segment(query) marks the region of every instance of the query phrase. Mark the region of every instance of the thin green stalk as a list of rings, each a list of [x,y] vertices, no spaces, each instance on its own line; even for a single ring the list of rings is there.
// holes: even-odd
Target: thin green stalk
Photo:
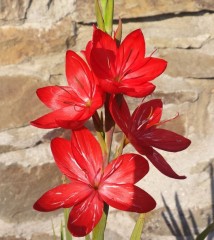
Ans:
[[[105,32],[105,28],[104,17],[102,10],[102,8],[99,2],[99,0],[95,0],[95,11],[96,17],[98,28]]]
[[[72,236],[69,231],[67,227],[67,225],[69,214],[69,210],[71,209],[65,208],[64,211],[64,215],[65,229],[66,240],[72,240]]]
[[[107,3],[106,0],[103,1],[106,2],[106,7],[104,13],[104,19],[105,29],[107,33],[111,36],[112,34],[113,19],[114,11],[114,0],[107,0]]]
[[[214,223],[211,223],[204,231],[197,236],[196,240],[204,240],[209,234],[209,233],[214,231]]]
[[[101,119],[96,111],[92,117],[94,125],[94,129],[95,128],[98,140],[99,143],[101,147],[103,155],[103,158],[106,159],[108,154],[107,147],[105,141],[105,133],[103,129],[103,120],[101,116]]]
[[[102,217],[100,221],[96,226],[93,231],[92,240],[104,240],[104,234],[106,226],[107,219],[109,210],[109,206],[105,203],[104,204],[104,209]]]
[[[140,214],[138,219],[133,230],[130,240],[140,240],[141,238],[143,228],[145,219],[145,214],[143,213],[141,214]]]
[[[115,123],[113,119],[109,110],[109,102],[110,96],[108,93],[106,97],[105,108],[105,135],[106,139],[107,153],[108,153],[105,166],[110,162],[111,153],[111,149],[113,137],[113,135],[115,127]]]
[[[121,155],[122,155],[123,150],[126,144],[125,145],[126,139],[126,137],[124,133],[120,142],[119,148],[116,150],[114,158],[116,158],[120,156]]]

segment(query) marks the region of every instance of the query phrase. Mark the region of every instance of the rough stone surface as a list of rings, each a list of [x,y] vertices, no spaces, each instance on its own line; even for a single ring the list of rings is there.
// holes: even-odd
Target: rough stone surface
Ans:
[[[214,11],[214,2],[207,0],[179,0],[181,1],[174,0],[170,1],[160,0],[153,1],[147,0],[143,1],[139,0],[116,0],[115,3],[115,15],[117,19],[118,17],[125,18],[129,18],[127,19],[134,18],[132,19],[144,17],[155,16],[170,14],[174,14],[190,12],[199,12],[205,10]],[[90,22],[95,21],[94,13],[94,9],[93,0],[88,1],[83,5],[81,0],[77,0],[76,17],[75,19],[79,22]]]
[[[39,1],[33,0],[0,0],[0,7],[0,161],[0,240],[23,240],[52,239],[53,235],[51,218],[58,235],[62,218],[62,210],[51,213],[39,213],[31,209],[33,204],[46,190],[57,185],[61,182],[61,175],[55,165],[50,149],[50,141],[57,136],[66,138],[70,138],[70,131],[61,129],[49,130],[38,129],[30,126],[29,122],[49,111],[38,99],[35,93],[36,89],[47,85],[66,84],[64,67],[66,50],[71,49],[80,52],[91,38],[93,29],[90,23],[95,21],[93,6],[93,1],[69,0],[56,1],[52,0]],[[170,179],[162,175],[150,164],[150,172],[138,185],[151,194],[157,200],[157,206],[154,211],[146,215],[146,222],[142,238],[146,240],[157,240],[194,239],[209,223],[213,222],[214,156],[213,144],[214,140],[214,40],[214,5],[212,0],[174,0],[169,2],[164,0],[151,1],[116,0],[115,5],[115,20],[120,15],[123,19],[123,36],[138,28],[142,29],[146,42],[147,55],[162,57],[168,61],[168,67],[164,74],[154,81],[156,88],[155,92],[145,100],[153,98],[161,98],[164,103],[163,119],[173,118],[179,113],[178,117],[162,126],[190,138],[193,142],[188,150],[176,154],[159,151],[176,171],[187,176],[187,180],[181,181]],[[107,225],[106,240],[128,240],[138,215],[133,213],[122,212],[111,208]],[[132,112],[142,99],[127,98]],[[114,147],[119,143],[121,135],[117,127]],[[135,151],[129,144],[123,152]],[[87,125],[90,129],[92,125],[90,121]],[[214,237],[211,233],[209,240]]]

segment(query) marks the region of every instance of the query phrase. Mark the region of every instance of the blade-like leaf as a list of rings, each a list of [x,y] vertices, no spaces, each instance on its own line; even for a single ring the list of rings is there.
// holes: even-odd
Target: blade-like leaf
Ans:
[[[141,238],[142,231],[144,224],[145,214],[140,214],[138,219],[133,230],[130,240],[140,240]]]
[[[214,222],[212,223],[201,233],[197,236],[196,240],[203,240],[207,237],[210,232],[214,231]]]
[[[52,226],[53,236],[53,240],[56,240],[56,235],[55,228],[53,223],[53,219],[51,219]]]
[[[104,240],[104,233],[106,225],[108,215],[109,207],[107,204],[104,204],[104,209],[102,217],[100,221],[96,226],[93,231],[92,238],[92,240]]]
[[[106,32],[111,36],[112,34],[112,25],[113,21],[114,7],[114,0],[107,0],[105,12],[104,19]]]
[[[65,208],[64,211],[64,216],[65,228],[66,240],[72,240],[72,236],[69,231],[67,227],[67,225],[69,214],[69,210],[71,209]]]
[[[95,11],[97,22],[98,28],[102,30],[103,31],[105,31],[105,27],[104,20],[101,8],[99,1],[100,0],[95,0]]]

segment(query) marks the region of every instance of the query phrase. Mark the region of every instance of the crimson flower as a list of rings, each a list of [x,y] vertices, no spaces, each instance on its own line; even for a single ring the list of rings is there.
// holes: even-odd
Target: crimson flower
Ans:
[[[103,93],[97,85],[97,80],[93,75],[87,64],[84,62],[82,58],[72,51],[67,51],[66,56],[66,74],[68,86],[48,86],[37,90],[37,94],[41,101],[48,107],[53,111],[31,122],[31,124],[37,127],[42,128],[55,128],[60,127],[67,128],[71,129],[80,127],[93,115],[95,111],[103,105]]]
[[[182,179],[187,178],[184,176],[180,176],[174,172],[174,171],[166,161],[154,148],[156,148],[167,151],[172,152],[176,152],[181,151],[185,149],[190,145],[191,141],[188,139],[180,135],[168,130],[157,128],[157,126],[165,122],[160,122],[162,111],[162,101],[159,99],[151,100],[142,104],[136,108],[136,109],[131,116],[127,103],[123,97],[118,105],[118,100],[116,96],[111,99],[110,108],[111,113],[113,118],[129,140],[130,142],[140,154],[145,155],[157,169],[165,175],[169,177],[178,179]]]
[[[34,209],[41,211],[52,211],[61,208],[68,208],[73,207],[70,213],[68,223],[68,228],[74,236],[83,236],[88,234],[96,225],[99,221],[103,212],[104,202],[113,207],[121,210],[130,211],[141,213],[147,212],[153,209],[156,204],[154,199],[147,193],[134,184],[144,177],[149,170],[148,162],[142,156],[134,154],[125,154],[112,161],[107,167],[103,168],[103,160],[100,145],[87,128],[83,128],[73,132],[71,142],[67,140],[59,138],[52,140],[51,145],[52,152],[58,167],[64,175],[68,177],[72,182],[60,185],[46,192],[34,205]]]
[[[108,34],[96,28],[95,28],[92,41],[89,42],[84,53],[91,67],[95,74],[100,79],[100,84],[104,91],[110,93],[122,93],[129,96],[136,97],[143,97],[148,95],[155,90],[155,86],[149,82],[157,77],[165,70],[167,63],[165,60],[152,57],[145,57],[145,44],[144,37],[141,30],[139,29],[132,32],[125,38],[119,47],[117,45],[115,40],[111,38]]]

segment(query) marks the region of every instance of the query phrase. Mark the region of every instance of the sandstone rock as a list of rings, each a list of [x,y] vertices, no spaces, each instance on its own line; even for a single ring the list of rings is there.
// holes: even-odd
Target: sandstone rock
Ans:
[[[159,50],[159,56],[164,59],[168,61],[168,66],[165,74],[169,74],[171,76],[180,76],[190,78],[205,78],[203,79],[209,78],[213,78],[214,76],[214,55],[211,56],[197,51],[198,50],[190,50],[186,51],[181,49],[168,49],[164,50],[163,49]],[[200,66],[200,68],[197,67]]]
[[[13,77],[9,77],[5,76],[0,78],[0,82],[1,86],[0,92],[1,100],[0,104],[2,113],[0,119],[0,130],[11,128],[23,126],[27,124],[32,120],[37,117],[46,112],[48,112],[46,107],[42,105],[36,95],[36,89],[44,85],[37,79],[30,77],[19,76]]]
[[[145,1],[137,0],[133,1],[127,0],[119,0],[115,2],[115,18],[121,17],[122,18],[136,18],[152,16],[159,15],[164,14],[162,15],[169,14],[177,14],[183,12],[198,12],[204,10],[214,10],[214,4],[208,0],[190,0],[186,1],[184,0],[178,1],[174,0],[169,2],[169,1],[160,0],[154,1],[147,0]],[[94,7],[94,3],[92,0],[88,1],[83,5],[81,0],[77,0],[76,6],[76,15],[75,20],[78,22],[86,22],[86,23],[95,21]]]
[[[74,33],[72,30],[73,23],[70,17],[66,17],[59,22],[52,26],[48,28],[45,26],[41,28],[33,27],[29,24],[22,26],[10,27],[12,26],[2,27],[0,30],[1,41],[0,42],[0,65],[16,64],[22,62],[28,61],[33,57],[40,56],[44,56],[51,53],[64,52],[69,46],[71,42],[72,37],[74,37]]]
[[[0,24],[1,22],[3,23],[7,21],[17,21],[24,20],[26,16],[26,13],[30,3],[30,0],[22,0],[18,1],[8,0],[2,0],[0,4]]]

